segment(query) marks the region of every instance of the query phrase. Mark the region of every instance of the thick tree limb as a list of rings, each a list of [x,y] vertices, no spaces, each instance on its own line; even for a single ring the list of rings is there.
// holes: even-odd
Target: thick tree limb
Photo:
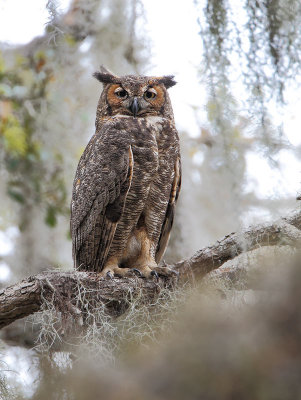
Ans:
[[[47,272],[29,278],[0,291],[0,328],[6,326],[12,322],[41,310],[42,305],[52,300],[57,310],[63,313],[80,314],[76,300],[79,288],[86,291],[88,300],[104,304],[109,314],[118,315],[124,312],[131,297],[142,294],[146,301],[152,301],[158,294],[163,287],[170,287],[175,283],[174,278],[161,278],[157,281],[146,280],[139,278],[127,278],[99,279],[95,273],[85,272]],[[240,233],[232,233],[216,243],[197,252],[189,259],[181,261],[170,267],[178,271],[180,279],[187,279],[192,275],[200,278],[219,267],[229,260],[244,252],[250,251],[262,246],[279,245],[285,245],[298,246],[301,241],[301,211],[295,213],[272,224],[251,227]]]
[[[53,302],[55,307],[62,312],[67,312],[76,315],[78,309],[74,303],[79,291],[84,292],[87,300],[96,304],[99,302],[106,304],[108,313],[115,315],[121,314],[125,310],[130,299],[138,295],[144,296],[150,301],[155,298],[162,288],[171,284],[171,282],[160,278],[158,282],[139,278],[125,278],[99,279],[96,273],[84,272],[55,272],[51,271],[33,276],[7,288],[0,291],[0,329],[21,317],[22,318],[41,310],[42,303]]]
[[[301,242],[301,212],[298,211],[271,224],[252,226],[240,233],[231,233],[211,246],[206,247],[198,251],[190,258],[174,264],[176,269],[181,275],[187,275],[190,273],[200,278],[212,271],[218,268],[226,262],[245,252],[250,251],[262,246],[285,245],[299,246]]]

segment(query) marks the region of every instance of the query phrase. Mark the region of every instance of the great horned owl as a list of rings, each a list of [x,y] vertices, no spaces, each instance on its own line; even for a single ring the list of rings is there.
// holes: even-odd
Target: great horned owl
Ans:
[[[102,68],[93,75],[104,85],[98,104],[96,119],[96,131],[80,159],[74,180],[71,207],[71,229],[74,263],[76,269],[98,272],[103,276],[126,276],[134,271],[144,277],[157,276],[158,272],[168,274],[168,268],[159,268],[158,264],[165,251],[173,221],[175,205],[180,191],[181,174],[179,140],[167,89],[176,84],[172,76],[152,77],[130,75],[119,77]]]

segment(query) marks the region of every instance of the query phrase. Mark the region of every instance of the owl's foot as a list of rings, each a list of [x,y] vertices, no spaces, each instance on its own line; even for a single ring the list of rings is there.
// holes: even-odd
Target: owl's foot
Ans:
[[[148,265],[144,265],[144,266],[139,265],[132,268],[132,270],[135,274],[137,276],[143,278],[150,278],[151,276],[152,270]]]
[[[150,265],[143,265],[145,266],[140,266],[133,268],[132,269],[137,276],[144,278],[149,278],[147,279],[153,278],[158,279],[160,275],[161,276],[168,277],[174,277],[178,276],[178,272],[168,267],[162,267]]]
[[[157,279],[161,276],[169,278],[178,276],[178,272],[166,266],[159,266],[154,262],[150,261],[148,264],[144,264],[132,267],[133,268],[121,268],[115,264],[110,264],[104,267],[104,269],[100,272],[99,277],[102,278],[107,278],[112,279],[115,277],[130,277],[137,276],[142,278],[153,279],[153,278]]]
[[[101,278],[105,277],[111,279],[115,277],[126,277],[133,276],[133,274],[130,268],[121,268],[117,266],[113,265],[111,265],[106,267],[100,272],[99,277]]]

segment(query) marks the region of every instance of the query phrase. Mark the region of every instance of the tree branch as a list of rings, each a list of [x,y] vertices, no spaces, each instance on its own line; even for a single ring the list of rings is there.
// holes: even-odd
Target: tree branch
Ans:
[[[100,302],[106,305],[107,312],[112,315],[118,315],[124,312],[131,298],[140,295],[144,296],[148,301],[152,301],[158,294],[163,287],[168,287],[172,284],[171,280],[161,278],[157,281],[147,280],[135,277],[131,278],[126,278],[100,279],[96,273],[71,271],[67,272],[51,271],[32,276],[18,283],[0,291],[0,328],[4,327],[16,320],[27,316],[41,310],[43,304],[47,302],[52,302],[58,311],[63,312],[76,313],[77,307],[73,305],[80,290],[86,292],[86,298],[87,302],[96,304]]]
[[[138,295],[144,296],[146,302],[154,300],[162,288],[171,287],[176,283],[174,278],[161,278],[157,281],[134,277],[128,278],[99,279],[96,273],[72,271],[68,272],[47,272],[31,277],[0,291],[0,328],[8,325],[12,322],[41,310],[47,301],[51,301],[59,312],[66,313],[84,313],[75,302],[80,287],[86,291],[86,297],[89,302],[94,304],[100,303],[104,304],[108,313],[112,315],[119,315],[125,311],[131,298]],[[218,268],[229,260],[244,252],[250,251],[262,246],[283,245],[299,246],[301,242],[301,212],[299,211],[274,223],[270,224],[253,226],[240,233],[231,233],[211,246],[206,247],[198,251],[190,258],[169,266],[179,272],[179,278],[186,281],[191,275],[201,278],[209,272]]]
[[[245,252],[253,250],[263,246],[284,245],[299,246],[301,242],[301,212],[298,211],[271,224],[258,225],[250,227],[240,233],[231,233],[211,246],[206,247],[198,251],[190,258],[176,263],[174,267],[178,271],[180,275],[185,276],[192,274],[200,278],[212,271],[218,268],[226,262]]]

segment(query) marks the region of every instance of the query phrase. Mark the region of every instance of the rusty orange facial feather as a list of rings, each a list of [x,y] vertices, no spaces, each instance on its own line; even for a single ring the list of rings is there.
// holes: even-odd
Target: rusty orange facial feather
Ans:
[[[156,90],[157,94],[156,97],[154,99],[150,99],[148,100],[152,105],[154,107],[158,109],[160,109],[163,105],[165,101],[165,94],[164,90],[161,85],[154,85],[156,86],[151,86]]]
[[[110,106],[117,106],[121,105],[123,99],[118,98],[115,93],[115,90],[121,86],[118,84],[112,84],[108,89],[107,96],[108,104],[109,102]]]

